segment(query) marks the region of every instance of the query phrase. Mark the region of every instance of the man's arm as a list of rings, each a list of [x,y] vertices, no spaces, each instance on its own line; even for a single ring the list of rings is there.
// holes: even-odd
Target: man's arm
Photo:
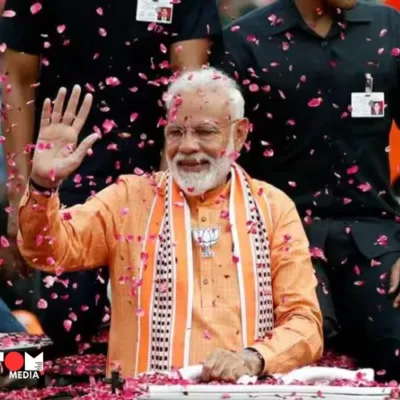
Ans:
[[[208,63],[211,49],[213,42],[215,42],[214,51],[222,53],[222,30],[217,7],[215,0],[204,0],[200,1],[184,0],[181,3],[175,6],[177,13],[173,17],[173,31],[178,36],[174,37],[175,42],[171,45],[170,52],[170,63],[173,71],[180,71],[200,68]],[[161,157],[160,170],[163,171],[167,169],[167,164],[165,151],[163,151]],[[221,56],[214,56],[221,60]]]
[[[211,47],[211,39],[192,39],[186,41],[174,43],[171,47],[170,56],[170,62],[171,66],[174,71],[180,71],[190,69],[194,70],[200,68],[208,63],[209,52]]]
[[[212,42],[217,42],[221,40],[221,26],[217,7],[216,0],[204,0],[200,1],[188,0],[182,0],[180,4],[175,5],[176,13],[173,17],[173,30],[177,35],[174,39],[175,43],[171,46],[170,53],[170,62],[173,70],[195,69],[199,68],[208,63]]]
[[[114,232],[119,232],[120,226],[119,210],[127,203],[127,181],[123,177],[117,183],[105,189],[84,204],[61,210],[58,194],[47,195],[38,192],[28,187],[20,204],[19,215],[20,228],[19,237],[19,248],[22,255],[33,268],[51,273],[55,273],[58,269],[67,272],[89,269],[108,264],[110,252],[116,244]]]
[[[272,280],[276,328],[261,342],[255,343],[252,347],[262,355],[265,361],[264,374],[283,373],[310,364],[321,356],[323,348],[322,317],[317,299],[316,290],[317,283],[310,257],[308,241],[298,214],[292,201],[282,192],[275,189],[270,200],[271,204],[274,223],[271,244],[271,258]]]
[[[8,177],[11,181],[9,189],[9,198],[11,207],[15,209],[14,213],[9,216],[9,227],[8,232],[10,236],[15,237],[17,229],[17,209],[30,169],[30,159],[29,155],[24,154],[25,146],[33,143],[34,131],[34,101],[35,95],[34,84],[38,82],[42,38],[39,33],[45,31],[46,5],[38,14],[32,14],[31,7],[37,0],[6,0],[4,10],[16,14],[12,17],[0,17],[0,43],[5,43],[7,47],[4,57],[6,75],[8,80],[3,86],[3,108],[5,115],[2,129],[6,137],[5,149]]]
[[[30,155],[24,151],[28,145],[33,143],[34,137],[34,123],[35,93],[34,84],[38,81],[39,67],[39,57],[35,55],[24,54],[8,49],[7,48],[4,58],[7,81],[6,85],[4,86],[3,99],[4,104],[3,109],[5,113],[3,124],[3,132],[6,138],[5,144],[5,153],[9,186],[9,200],[10,204],[14,209],[13,213],[17,215],[18,209],[18,205],[24,191],[26,181],[30,173]],[[16,221],[14,227],[9,227],[9,235],[15,235],[17,231],[17,222],[11,215],[11,219]]]

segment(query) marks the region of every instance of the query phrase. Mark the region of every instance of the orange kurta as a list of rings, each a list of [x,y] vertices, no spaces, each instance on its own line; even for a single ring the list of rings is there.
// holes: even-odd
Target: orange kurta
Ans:
[[[118,183],[109,187],[84,204],[60,211],[60,203],[57,194],[49,197],[27,190],[20,205],[20,251],[27,261],[35,268],[52,273],[60,266],[65,272],[83,270],[109,264],[112,292],[112,312],[108,358],[108,372],[111,363],[117,363],[121,366],[123,375],[129,377],[140,371],[135,371],[135,357],[137,333],[137,299],[130,283],[137,279],[143,240],[155,192],[150,180],[144,177],[129,176],[121,178]],[[310,363],[320,356],[322,351],[322,319],[315,291],[316,280],[309,255],[307,239],[293,202],[282,192],[265,183],[258,182],[271,203],[271,217],[267,222],[270,243],[275,325],[273,334],[252,346],[262,353],[266,362],[266,373],[282,373]],[[239,291],[236,266],[232,259],[232,241],[228,220],[222,216],[221,210],[227,208],[227,187],[209,192],[205,197],[190,200],[192,227],[210,227],[218,224],[221,228],[221,238],[213,248],[215,258],[201,258],[200,249],[193,244],[194,290],[190,356],[190,364],[198,364],[214,349],[219,347],[241,351],[241,335]],[[238,230],[248,228],[237,226]],[[37,237],[42,243],[38,245]]]
[[[390,167],[390,174],[391,182],[393,183],[399,178],[400,174],[400,131],[395,122],[393,122],[390,134],[390,149],[389,153]],[[400,11],[400,0],[386,0],[386,4]]]

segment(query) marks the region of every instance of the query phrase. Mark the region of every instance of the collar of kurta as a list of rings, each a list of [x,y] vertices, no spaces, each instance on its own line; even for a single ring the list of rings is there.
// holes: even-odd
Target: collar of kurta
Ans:
[[[192,233],[190,209],[186,200],[181,191],[167,170],[161,179],[153,201],[145,238],[141,255],[140,275],[141,285],[138,291],[138,308],[144,311],[138,317],[138,335],[136,357],[136,373],[151,371],[162,371],[189,366],[189,361],[193,298],[193,270]],[[238,165],[234,164],[231,170],[229,186],[229,215],[233,245],[232,258],[238,269],[238,282],[240,295],[243,348],[253,344],[270,332],[273,328],[273,305],[270,260],[270,251],[267,222],[271,216],[270,206],[266,195],[259,187]]]

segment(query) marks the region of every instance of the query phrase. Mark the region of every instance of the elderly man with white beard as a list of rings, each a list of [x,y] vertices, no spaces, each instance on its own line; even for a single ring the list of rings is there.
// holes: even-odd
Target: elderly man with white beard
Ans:
[[[61,210],[57,189],[61,181],[75,170],[99,136],[92,134],[77,146],[78,134],[90,110],[92,98],[88,93],[78,108],[81,89],[75,86],[65,108],[66,90],[60,89],[52,110],[49,98],[44,102],[38,148],[34,155],[30,183],[20,205],[20,223],[19,244],[22,256],[35,268],[58,275],[109,264],[112,289],[112,313],[108,356],[107,375],[118,365],[126,378],[147,371],[163,371],[203,363],[201,380],[233,381],[244,375],[262,375],[286,372],[313,362],[321,355],[323,343],[320,311],[315,292],[316,282],[309,255],[307,239],[293,202],[282,192],[266,183],[253,180],[235,162],[248,136],[248,122],[244,117],[244,100],[234,81],[215,69],[207,69],[184,73],[172,83],[165,97],[167,112],[165,131],[166,151],[169,170],[151,175],[123,176],[113,185],[97,194],[84,204]],[[75,322],[68,320],[64,323],[67,330]]]

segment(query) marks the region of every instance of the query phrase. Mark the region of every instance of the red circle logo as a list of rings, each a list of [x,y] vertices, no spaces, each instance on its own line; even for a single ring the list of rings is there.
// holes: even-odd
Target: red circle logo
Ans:
[[[20,353],[16,352],[9,352],[5,357],[4,363],[7,369],[11,371],[17,371],[21,369],[23,367],[24,363],[24,359],[22,355]]]

